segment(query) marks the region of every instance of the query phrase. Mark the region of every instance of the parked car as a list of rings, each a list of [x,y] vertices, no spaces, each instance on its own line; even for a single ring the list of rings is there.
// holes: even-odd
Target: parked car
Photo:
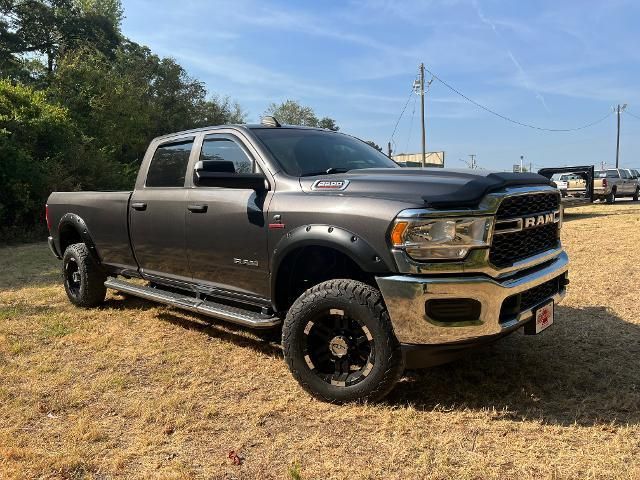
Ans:
[[[586,190],[586,180],[579,175],[575,174],[555,174],[552,178],[553,181],[563,197],[570,196],[583,196]]]
[[[617,198],[624,197],[632,197],[634,201],[638,201],[640,194],[640,187],[637,180],[633,178],[631,174],[625,169],[608,169],[606,170],[600,170],[595,172],[594,187],[594,199],[604,200],[608,203],[614,203]]]
[[[566,197],[567,193],[569,178],[569,174],[555,174],[550,178],[554,183],[556,187],[560,192],[562,197]]]
[[[333,402],[379,399],[390,391],[406,367],[431,365],[450,360],[467,349],[491,342],[524,327],[525,334],[537,334],[554,322],[554,306],[566,295],[568,260],[559,236],[562,218],[559,195],[547,178],[539,175],[436,169],[402,168],[374,148],[351,136],[322,129],[282,126],[270,116],[262,124],[203,128],[159,137],[152,141],[142,163],[133,192],[54,192],[46,207],[50,249],[62,262],[63,283],[70,302],[80,307],[96,307],[104,301],[107,288],[256,329],[280,328],[285,359],[292,374],[304,389],[321,399]]]

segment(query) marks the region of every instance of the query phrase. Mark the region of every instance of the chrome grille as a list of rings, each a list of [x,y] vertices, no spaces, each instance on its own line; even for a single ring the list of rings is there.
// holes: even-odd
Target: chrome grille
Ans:
[[[497,268],[507,268],[517,262],[552,249],[558,248],[560,242],[559,238],[558,223],[551,223],[534,228],[526,229],[494,236],[489,255],[489,262]],[[551,212],[559,209],[560,203],[559,194],[555,192],[548,192],[507,197],[502,201],[496,214],[498,220],[514,219]]]

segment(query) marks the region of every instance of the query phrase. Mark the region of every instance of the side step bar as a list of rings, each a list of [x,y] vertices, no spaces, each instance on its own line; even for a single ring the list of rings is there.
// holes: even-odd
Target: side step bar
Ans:
[[[206,300],[197,299],[189,296],[146,286],[137,285],[113,278],[109,278],[105,283],[105,287],[156,302],[166,304],[178,308],[198,313],[240,325],[258,329],[265,329],[275,327],[281,323],[281,319],[275,316],[263,314]]]

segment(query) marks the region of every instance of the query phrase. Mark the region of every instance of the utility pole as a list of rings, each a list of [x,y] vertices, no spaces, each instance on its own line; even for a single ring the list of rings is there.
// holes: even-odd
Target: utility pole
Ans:
[[[425,84],[424,75],[425,70],[424,67],[424,63],[420,63],[420,86],[421,108],[421,114],[422,136],[422,168],[425,168],[426,160],[426,141],[425,124],[424,101],[424,95],[425,93],[424,88]]]
[[[621,119],[620,121],[621,112],[625,110],[627,104],[622,105],[618,104],[616,109],[617,117],[617,132],[616,155],[616,169],[620,168],[619,167],[619,158],[620,138],[620,127]]]
[[[520,158],[520,173],[523,173],[523,165],[524,155],[521,155]]]
[[[475,169],[477,168],[475,160],[476,154],[470,154],[469,157],[471,158],[470,167],[471,169]]]
[[[388,155],[386,155],[390,158],[392,158],[392,150],[391,143],[389,140],[387,147]]]

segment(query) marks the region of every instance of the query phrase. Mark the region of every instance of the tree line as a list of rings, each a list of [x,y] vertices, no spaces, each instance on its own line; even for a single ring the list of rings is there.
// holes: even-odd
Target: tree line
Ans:
[[[203,82],[191,77],[174,59],[161,57],[125,36],[120,29],[124,13],[120,0],[0,0],[0,242],[28,237],[41,238],[44,228],[44,202],[51,191],[130,189],[149,141],[159,135],[202,126],[246,122],[247,114],[237,101],[209,92]],[[276,115],[282,123],[306,125],[338,130],[335,120],[328,117],[318,118],[313,110],[291,99],[279,104],[271,104],[264,113]]]

